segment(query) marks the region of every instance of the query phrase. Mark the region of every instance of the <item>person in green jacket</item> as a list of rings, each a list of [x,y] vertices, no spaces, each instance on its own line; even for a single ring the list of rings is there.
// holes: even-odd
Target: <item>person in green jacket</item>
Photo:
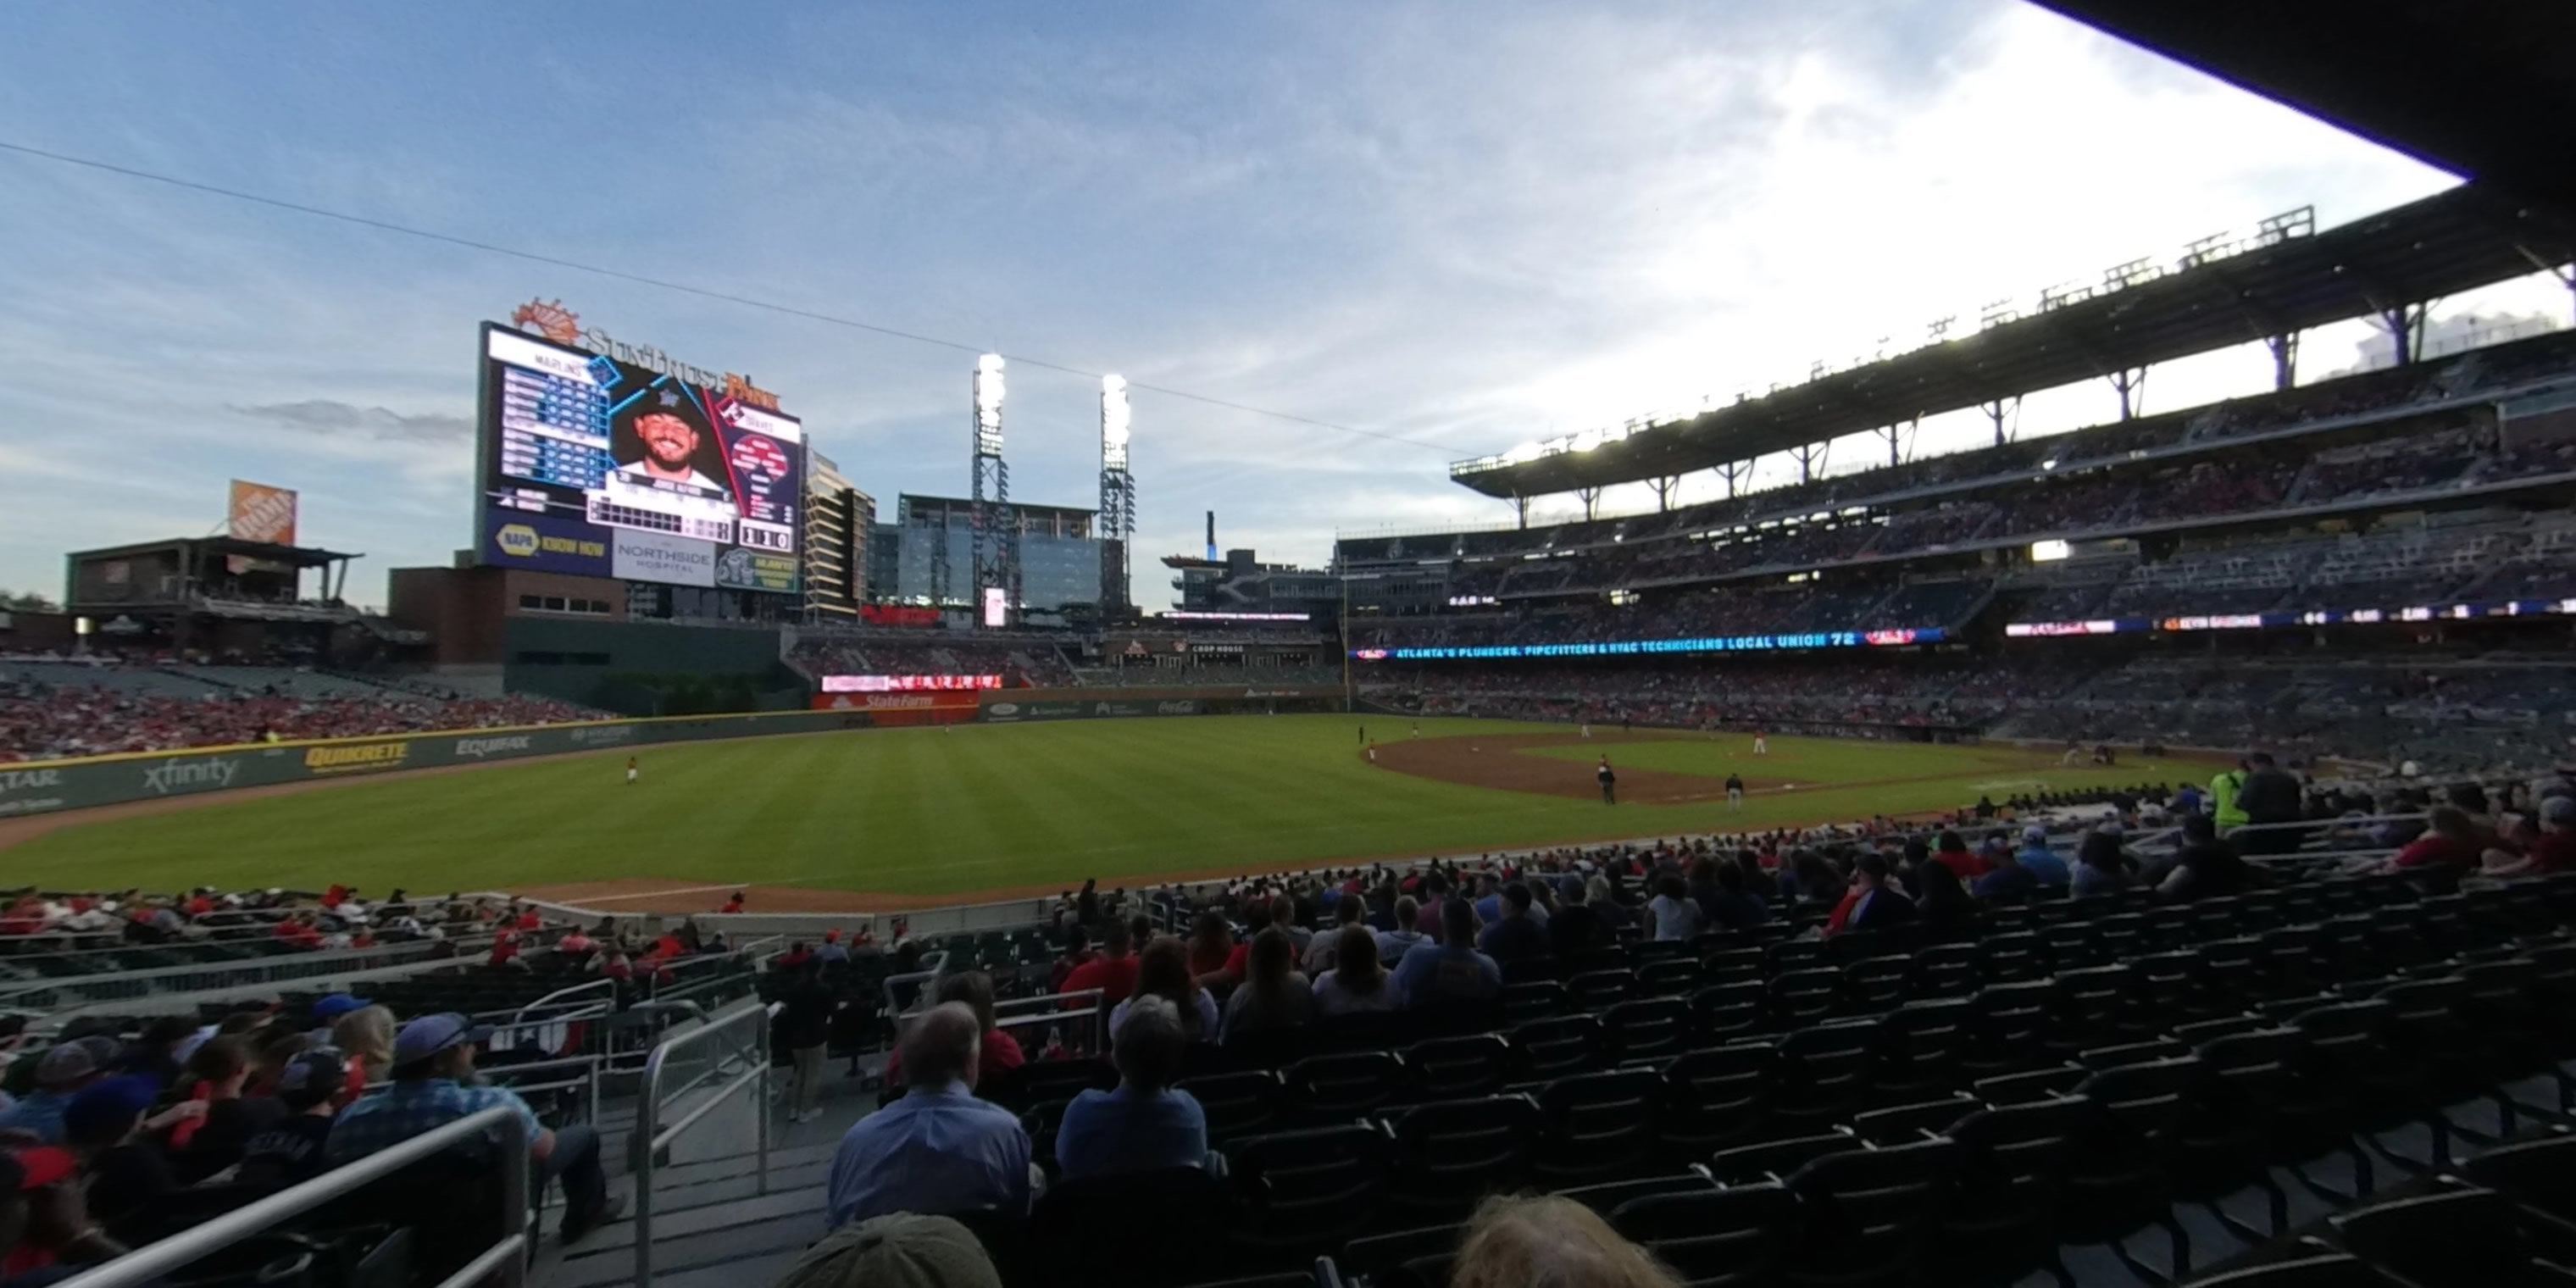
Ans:
[[[2250,822],[2249,817],[2238,801],[2246,776],[2244,762],[2240,761],[2238,767],[2215,775],[2210,784],[2213,821],[2222,829],[2242,826]]]

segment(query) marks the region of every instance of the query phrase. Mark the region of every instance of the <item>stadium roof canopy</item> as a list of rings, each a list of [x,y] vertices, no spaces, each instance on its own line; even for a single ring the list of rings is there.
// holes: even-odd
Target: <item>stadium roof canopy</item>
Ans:
[[[2481,4],[2419,0],[2037,0],[2043,6],[2461,176],[2566,211],[2576,211],[2576,106],[2567,73],[2568,52],[2576,47],[2576,7],[2563,3]]]
[[[151,555],[185,548],[197,558],[235,556],[304,568],[319,567],[340,561],[362,558],[361,554],[337,552],[324,549],[238,539],[225,536],[179,538],[67,553],[70,561]]]
[[[2278,335],[2392,310],[2525,275],[2576,258],[2576,222],[2473,183],[2308,236],[2283,228],[2244,245],[2184,257],[2172,265],[2132,264],[2107,274],[2104,287],[2044,295],[2038,311],[1981,330],[1668,423],[1569,439],[1451,465],[1452,481],[1498,498],[1529,497],[1680,475]]]

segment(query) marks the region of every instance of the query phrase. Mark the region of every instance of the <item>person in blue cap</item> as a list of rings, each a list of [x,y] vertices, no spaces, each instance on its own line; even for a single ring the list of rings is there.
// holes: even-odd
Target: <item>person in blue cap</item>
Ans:
[[[335,1121],[325,1144],[326,1161],[334,1167],[376,1153],[447,1123],[493,1107],[510,1108],[521,1117],[532,1157],[544,1177],[561,1180],[565,1202],[562,1236],[566,1243],[577,1241],[623,1212],[623,1202],[608,1195],[596,1129],[586,1123],[555,1132],[544,1128],[526,1102],[509,1089],[481,1085],[473,1072],[476,1048],[490,1033],[453,1012],[416,1017],[399,1030],[394,1046],[390,1088],[352,1103]]]
[[[312,1009],[314,1028],[308,1036],[314,1045],[329,1045],[333,1024],[343,1016],[365,1008],[370,1003],[366,1000],[347,993],[327,995],[315,1002]]]

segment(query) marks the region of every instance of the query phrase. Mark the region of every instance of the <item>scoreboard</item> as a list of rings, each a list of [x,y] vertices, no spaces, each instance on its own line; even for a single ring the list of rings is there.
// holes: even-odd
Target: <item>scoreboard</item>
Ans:
[[[730,397],[726,391],[491,323],[482,328],[483,383],[478,509],[482,562],[641,580],[780,593],[800,590],[797,556],[806,447],[798,420]]]

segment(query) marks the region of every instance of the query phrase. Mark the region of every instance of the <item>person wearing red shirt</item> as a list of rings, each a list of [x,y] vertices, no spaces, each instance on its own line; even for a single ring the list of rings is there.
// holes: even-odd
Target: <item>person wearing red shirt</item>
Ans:
[[[41,932],[45,927],[41,901],[30,898],[21,900],[13,906],[5,917],[0,917],[0,935],[31,935]]]
[[[794,972],[813,959],[813,953],[800,941],[792,942],[788,951],[780,955],[775,964],[776,968],[783,972]]]
[[[1947,868],[1965,885],[1972,885],[1975,879],[1990,871],[1992,865],[1982,857],[1970,850],[1957,832],[1945,830],[1939,834],[1931,860]]]
[[[2451,806],[2439,806],[2430,811],[2428,831],[2403,848],[2389,864],[2393,869],[2404,870],[2444,866],[2463,869],[2474,868],[2479,864],[2482,852],[2474,822],[2465,812]]]
[[[191,919],[203,918],[214,910],[214,901],[204,893],[200,892],[193,895],[185,904],[185,911]],[[75,900],[75,911],[83,910],[80,906],[82,901]]]
[[[1130,952],[1131,931],[1125,923],[1113,920],[1103,931],[1103,952],[1070,972],[1057,991],[1070,993],[1095,988],[1101,989],[1100,1006],[1105,1009],[1116,1006],[1134,992],[1140,963]]]
[[[504,930],[495,937],[487,965],[494,967],[503,967],[515,960],[519,953],[519,936],[515,931]]]
[[[746,903],[745,892],[739,890],[734,892],[720,909],[723,914],[738,914],[743,912]]]
[[[982,971],[965,971],[941,979],[934,1000],[936,1004],[962,1002],[975,1012],[984,1029],[977,1061],[977,1081],[979,1086],[999,1072],[1019,1068],[1028,1061],[1024,1050],[1008,1030],[998,1027],[994,1018],[993,988],[989,975]],[[886,1086],[902,1085],[900,1043],[890,1055],[883,1074]]]
[[[2546,798],[2539,804],[2540,831],[2527,835],[2521,846],[2522,856],[2513,862],[2492,864],[2484,870],[2483,875],[2501,877],[2549,874],[2576,870],[2576,797],[2560,795]]]
[[[1065,949],[1050,969],[1049,992],[1063,992],[1066,980],[1080,967],[1093,959],[1088,930],[1083,925],[1075,924],[1065,931]]]
[[[539,913],[533,909],[528,909],[521,913],[516,922],[516,928],[523,932],[534,932],[542,927],[542,919]]]

